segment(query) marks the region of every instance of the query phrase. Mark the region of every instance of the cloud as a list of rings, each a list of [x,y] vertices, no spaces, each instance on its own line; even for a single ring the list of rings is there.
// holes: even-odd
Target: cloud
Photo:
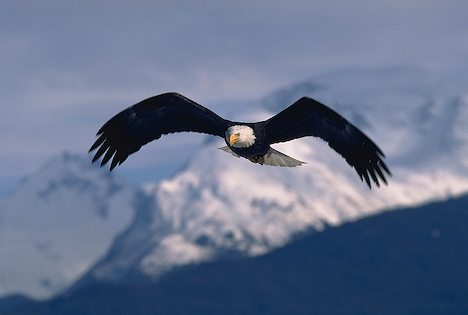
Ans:
[[[468,45],[466,37],[468,6],[467,1],[382,1],[370,3],[362,0],[347,2],[333,0],[325,2],[303,1],[272,2],[266,1],[205,1],[61,1],[5,1],[0,12],[0,100],[2,107],[0,118],[0,146],[7,149],[0,156],[0,180],[28,173],[47,157],[65,150],[85,152],[100,124],[118,111],[146,97],[170,90],[178,91],[223,113],[227,113],[232,107],[224,109],[221,101],[255,99],[279,87],[308,78],[320,72],[351,66],[369,66],[387,64],[415,64],[439,70],[459,68],[460,63],[467,67]],[[174,138],[175,143],[183,144],[182,139]],[[157,165],[161,160],[155,157],[153,164]]]

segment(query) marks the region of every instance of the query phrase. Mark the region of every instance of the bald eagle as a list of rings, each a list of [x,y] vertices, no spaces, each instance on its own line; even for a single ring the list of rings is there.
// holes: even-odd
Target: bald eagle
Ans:
[[[270,147],[271,144],[288,141],[305,136],[313,136],[322,138],[354,168],[362,180],[371,188],[371,180],[380,187],[379,180],[387,184],[386,175],[392,175],[383,161],[384,154],[371,139],[332,109],[309,97],[302,97],[290,106],[268,120],[252,123],[231,121],[223,118],[208,109],[180,94],[172,92],[162,94],[148,98],[120,112],[103,125],[97,133],[98,138],[88,152],[98,149],[93,159],[93,163],[103,155],[101,166],[105,165],[113,157],[110,170],[124,162],[130,154],[137,152],[146,143],[158,139],[164,134],[179,132],[198,132],[222,137],[227,145],[221,149],[236,156],[245,158],[254,163],[265,165],[292,167],[298,166],[304,163]]]

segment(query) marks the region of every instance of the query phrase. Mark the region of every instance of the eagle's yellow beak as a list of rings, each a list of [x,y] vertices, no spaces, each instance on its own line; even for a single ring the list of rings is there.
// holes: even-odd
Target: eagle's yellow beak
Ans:
[[[229,142],[231,146],[232,145],[239,140],[239,136],[240,137],[239,133],[233,133],[235,134],[231,134],[229,138]]]

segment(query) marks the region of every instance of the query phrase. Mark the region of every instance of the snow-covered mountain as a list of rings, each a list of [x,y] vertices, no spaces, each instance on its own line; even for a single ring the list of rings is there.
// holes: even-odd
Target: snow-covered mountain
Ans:
[[[408,205],[459,194],[468,190],[468,89],[431,75],[423,70],[405,67],[371,70],[349,70],[323,75],[276,92],[249,106],[244,106],[234,119],[249,121],[265,119],[281,110],[303,95],[309,95],[331,106],[361,128],[378,143],[387,155],[389,165],[394,175],[388,187],[369,190],[345,161],[319,139],[307,138],[276,145],[277,149],[308,164],[297,168],[278,168],[253,164],[216,149],[224,145],[221,139],[209,137],[187,166],[172,178],[140,188],[119,179],[106,170],[91,166],[88,158],[65,154],[50,160],[21,184],[12,195],[0,200],[0,296],[19,292],[37,298],[45,298],[62,291],[80,278],[75,287],[94,281],[114,282],[152,280],[175,266],[205,261],[228,254],[257,255],[283,245],[297,234],[310,229],[320,229],[326,224],[334,225],[401,205]]]
[[[49,297],[63,290],[90,268],[109,248],[117,234],[129,225],[134,215],[134,201],[141,192],[125,182],[109,176],[108,172],[91,166],[88,159],[82,156],[63,154],[48,161],[35,173],[24,179],[12,195],[0,200],[0,296],[15,293],[25,294],[37,298]]]
[[[223,253],[232,251],[250,255],[261,254],[284,244],[296,234],[311,229],[320,229],[326,224],[334,225],[397,206],[414,204],[455,195],[468,190],[468,91],[419,69],[402,67],[374,70],[347,70],[316,77],[310,80],[276,92],[260,101],[247,112],[239,113],[237,119],[242,121],[265,119],[284,108],[303,95],[309,95],[331,106],[369,134],[384,149],[393,175],[389,186],[369,191],[345,161],[320,140],[308,138],[296,140],[275,146],[281,151],[308,163],[298,168],[277,168],[257,165],[228,155],[217,148],[223,145],[222,140],[208,141],[193,158],[185,169],[172,178],[145,188],[153,199],[154,207],[151,215],[135,220],[114,244],[109,253],[88,273],[86,280],[95,279],[102,281],[134,281],[136,275],[154,279],[173,266],[213,259]]]

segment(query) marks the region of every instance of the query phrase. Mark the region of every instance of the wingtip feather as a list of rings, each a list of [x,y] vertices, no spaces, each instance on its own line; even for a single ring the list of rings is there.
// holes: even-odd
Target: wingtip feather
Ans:
[[[101,167],[107,163],[112,157],[115,154],[116,150],[114,147],[110,147],[104,157],[101,163]]]
[[[88,152],[89,153],[93,151],[106,140],[106,138],[103,133],[94,143],[91,147]]]
[[[110,172],[111,171],[118,165],[118,158],[117,160],[114,156],[114,160],[113,158],[110,168]]]

